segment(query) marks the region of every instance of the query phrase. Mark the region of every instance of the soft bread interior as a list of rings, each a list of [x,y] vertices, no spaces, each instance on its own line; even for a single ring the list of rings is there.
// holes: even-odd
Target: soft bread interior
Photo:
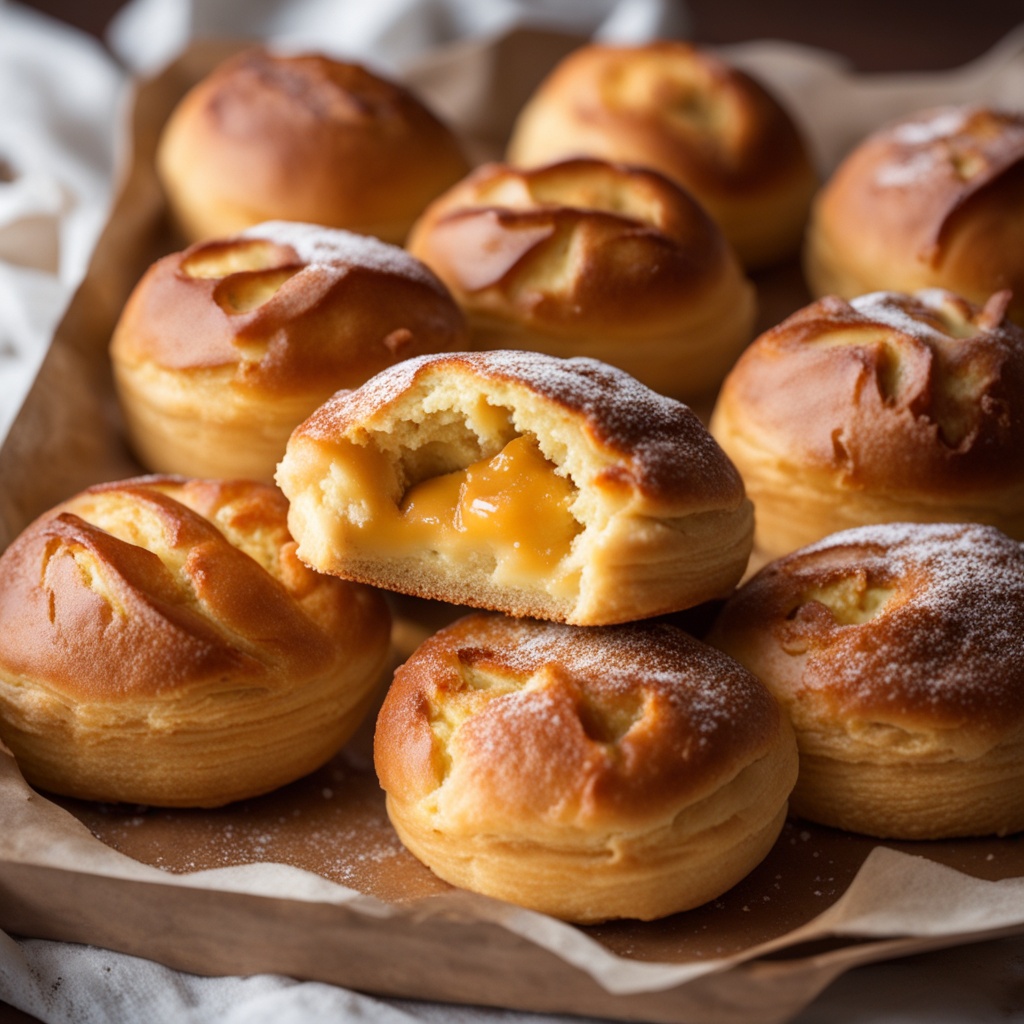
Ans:
[[[277,479],[291,502],[290,523],[304,561],[320,570],[426,597],[578,624],[601,624],[640,618],[688,606],[729,591],[746,562],[751,527],[749,506],[727,508],[693,494],[687,507],[661,507],[636,486],[629,460],[601,444],[569,409],[511,381],[488,380],[484,388],[454,372],[417,385],[379,414],[328,439],[300,429],[292,437]],[[429,492],[433,506],[422,515],[416,508]]]

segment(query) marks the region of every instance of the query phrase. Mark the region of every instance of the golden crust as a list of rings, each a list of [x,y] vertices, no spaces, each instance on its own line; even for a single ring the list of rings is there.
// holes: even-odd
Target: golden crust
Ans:
[[[303,559],[320,570],[426,597],[580,624],[621,622],[687,607],[729,592],[746,567],[753,521],[739,476],[689,408],[650,390],[621,371],[590,359],[563,360],[537,353],[498,351],[429,356],[407,361],[381,373],[355,392],[337,394],[294,432],[278,471],[278,482],[290,501],[289,521]],[[500,541],[518,549],[517,531],[522,530],[522,550],[508,553],[506,574],[496,548],[461,543],[447,554],[439,548],[440,529],[405,550],[406,527],[398,523],[387,544],[372,545],[368,530],[397,516],[412,489],[498,455],[517,437],[534,446],[543,479],[566,493],[561,510],[539,504],[513,508],[514,530],[503,530]],[[539,523],[555,528],[549,513],[566,529],[565,551],[543,571],[522,574],[515,566],[533,554]]]
[[[792,801],[795,812],[825,824],[893,838],[934,838],[1024,830],[1024,562],[1024,549],[993,527],[970,524],[886,524],[841,532],[768,565],[725,604],[708,640],[740,661],[768,686],[792,719],[801,753],[800,777]]]
[[[1017,538],[1024,538],[1024,416],[1017,398],[1024,388],[1024,332],[1002,316],[1008,296],[1000,293],[982,308],[936,288],[911,295],[877,292],[847,302],[832,296],[815,302],[756,339],[725,380],[711,419],[711,432],[737,465],[758,511],[756,547],[767,558],[776,557],[835,531],[862,523],[906,520],[991,522]]]
[[[588,630],[480,614],[466,617],[427,640],[399,670],[379,716],[375,741],[375,763],[393,822],[406,845],[444,879],[469,888],[576,921],[662,916],[712,899],[753,869],[777,837],[797,768],[793,738],[777,708],[756,679],[673,626],[650,624]]]
[[[388,651],[389,615],[381,596],[358,586],[318,576],[300,563],[286,525],[286,502],[274,488],[261,484],[147,477],[92,487],[35,520],[0,558],[5,585],[0,594],[0,737],[13,750],[27,779],[42,788],[82,798],[182,806],[212,806],[273,789],[314,769],[337,751],[359,723]]]
[[[807,278],[815,295],[835,294],[848,298],[878,289],[913,290],[931,287],[948,288],[979,304],[998,290],[1011,290],[1010,316],[1024,324],[1024,175],[1024,115],[970,106],[931,108],[893,123],[866,138],[842,163],[815,199],[804,257]]]
[[[411,230],[407,247],[441,277],[468,315],[476,347],[536,350],[560,356],[585,355],[611,362],[662,392],[691,398],[714,389],[751,336],[756,309],[754,291],[716,225],[689,195],[658,173],[595,160],[578,159],[523,172],[497,163],[479,168],[432,203]]]
[[[757,81],[705,50],[683,42],[659,41],[634,47],[593,44],[582,47],[563,60],[541,84],[520,113],[508,146],[508,160],[515,165],[535,166],[574,156],[592,156],[651,168],[682,184],[711,213],[746,266],[768,265],[798,251],[817,178],[803,140],[790,115]]]
[[[270,480],[292,429],[339,388],[354,388],[385,367],[409,356],[466,347],[465,318],[443,285],[425,266],[399,248],[362,236],[308,224],[267,222],[228,239],[199,243],[154,262],[134,289],[113,332],[110,353],[130,440],[142,463],[152,471]]]
[[[284,56],[253,49],[223,62],[180,101],[162,132],[156,164],[172,212],[189,241],[226,236],[263,221],[277,219],[315,223],[357,231],[400,244],[413,220],[430,200],[466,173],[469,165],[454,134],[410,90],[359,65],[312,54]]]

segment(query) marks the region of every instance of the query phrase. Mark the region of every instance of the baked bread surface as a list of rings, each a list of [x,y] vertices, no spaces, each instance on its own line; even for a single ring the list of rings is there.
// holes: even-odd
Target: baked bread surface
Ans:
[[[733,662],[670,625],[649,623],[587,630],[495,615],[473,614],[434,635],[399,669],[378,718],[374,754],[390,817],[405,845],[439,875],[457,885],[581,923],[620,917],[655,918],[701,904],[731,887],[763,858],[780,831],[796,772],[795,746],[787,723],[759,682]]]
[[[293,433],[276,477],[290,503],[289,522],[302,558],[316,569],[422,597],[585,625],[628,621],[686,607],[730,592],[747,565],[753,518],[739,475],[689,407],[655,393],[616,368],[586,358],[562,359],[529,352],[496,351],[419,357],[387,369],[356,391],[336,394]]]
[[[263,221],[277,219],[315,223],[370,234],[400,244],[412,222],[428,202],[467,172],[469,166],[456,135],[409,89],[361,65],[311,53],[285,55],[253,48],[223,62],[188,92],[172,113],[159,139],[156,167],[173,217],[189,242],[226,236]]]
[[[11,749],[28,781],[45,790],[86,799],[172,806],[215,806],[274,789],[313,770],[338,751],[365,713],[389,649],[389,612],[381,596],[366,588],[315,574],[299,561],[285,523],[286,502],[270,485],[145,477],[92,487],[35,520],[0,557],[0,738]]]
[[[932,287],[946,288],[982,304],[992,293],[1007,289],[1013,294],[1008,313],[1018,324],[1024,321],[1024,114],[975,106],[947,106],[927,109],[894,122],[869,136],[847,156],[816,197],[806,239],[804,263],[809,285],[815,295],[835,294],[848,298],[880,289],[911,291]]]
[[[818,179],[805,143],[791,115],[760,83],[705,49],[680,41],[660,40],[636,46],[586,45],[569,54],[543,81],[521,111],[510,138],[507,157],[511,164],[532,167],[571,157],[590,156],[651,168],[680,183],[708,210],[747,267],[767,266],[797,253]]]
[[[576,159],[525,171],[494,163],[479,168],[432,203],[413,226],[407,247],[441,277],[469,318],[475,348],[517,348],[564,356],[591,356],[616,365],[657,390],[684,398],[703,395],[714,389],[752,336],[756,309],[754,290],[716,224],[688,194],[659,173],[593,159]]]
[[[791,803],[796,814],[827,825],[888,838],[925,839],[1018,832],[1024,822],[1024,548],[993,527],[974,524],[905,524],[867,526],[841,532],[769,564],[726,603],[707,640],[744,664],[772,691],[793,722],[800,751],[800,776]]]
[[[771,559],[839,530],[865,523],[895,521],[974,521],[991,523],[1016,538],[1024,538],[1024,411],[1018,398],[1024,391],[1024,333],[1004,316],[1009,296],[1001,292],[980,307],[944,290],[930,289],[913,294],[874,293],[846,301],[829,296],[806,307],[754,341],[725,380],[710,422],[710,430],[739,469],[757,511],[757,557]]]
[[[162,258],[148,269],[127,300],[112,337],[110,355],[129,440],[140,462],[151,471],[229,479],[248,478],[270,482],[291,431],[336,390],[358,386],[381,369],[412,355],[466,347],[465,319],[442,283],[420,262],[400,248],[372,238],[310,224],[276,221],[260,224],[230,238],[201,243]]]

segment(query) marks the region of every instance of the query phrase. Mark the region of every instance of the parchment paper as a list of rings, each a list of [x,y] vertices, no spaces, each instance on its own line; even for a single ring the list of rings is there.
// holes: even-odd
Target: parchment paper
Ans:
[[[623,922],[585,929],[449,888],[405,852],[389,827],[369,758],[369,724],[340,757],[312,776],[266,797],[215,811],[163,811],[47,798],[27,787],[8,751],[0,750],[0,927],[19,934],[79,941],[142,955],[181,969],[210,974],[274,971],[384,994],[655,1021],[775,1022],[787,1019],[839,974],[856,964],[1024,930],[1024,838],[886,844],[796,821],[789,823],[766,861],[730,893],[702,908],[654,923]],[[150,160],[159,128],[181,91],[227,52],[222,45],[195,48],[158,78],[140,85],[132,113],[133,158],[125,169],[124,186],[84,283],[68,310],[25,407],[0,454],[0,547],[35,515],[90,483],[138,472],[122,442],[106,356],[106,342],[127,293],[152,259],[172,246]],[[957,75],[865,81],[851,78],[820,55],[762,46],[738,54],[791,99],[809,91],[814,98],[798,108],[826,168],[851,137],[851,123],[818,108],[826,87],[863,120],[869,95],[875,122],[931,99],[1024,88],[1019,38]],[[483,45],[457,47],[412,71],[408,78],[473,139],[479,157],[497,154],[519,103],[556,58],[580,42],[572,37],[519,31]],[[776,322],[806,300],[797,266],[758,279],[764,325]],[[400,600],[396,659],[420,633],[455,613],[441,606]]]

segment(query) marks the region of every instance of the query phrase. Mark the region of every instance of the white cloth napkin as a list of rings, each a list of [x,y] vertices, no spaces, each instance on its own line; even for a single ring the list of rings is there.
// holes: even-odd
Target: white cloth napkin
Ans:
[[[125,73],[97,43],[25,8],[0,0],[0,193],[0,442],[13,421],[45,352],[48,341],[81,277],[110,206],[114,171],[117,113]]]

